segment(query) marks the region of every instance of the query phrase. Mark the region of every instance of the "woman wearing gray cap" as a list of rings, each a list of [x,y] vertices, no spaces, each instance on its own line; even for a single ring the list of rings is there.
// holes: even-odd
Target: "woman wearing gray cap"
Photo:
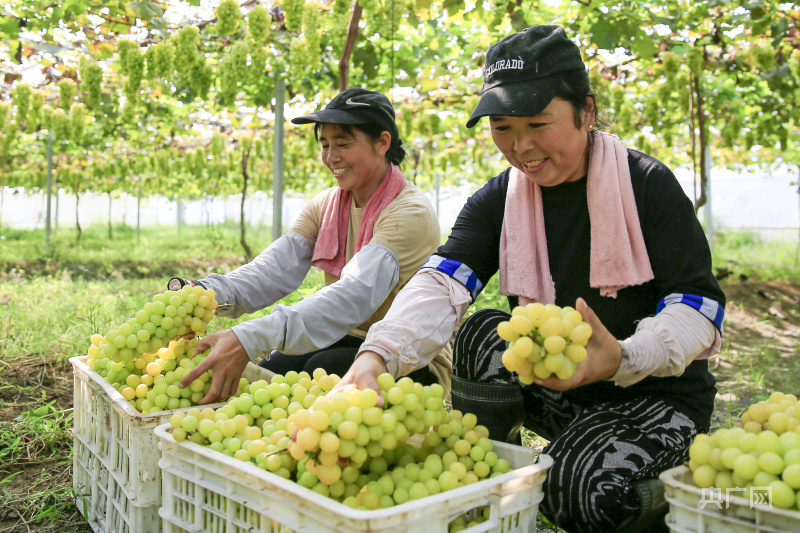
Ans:
[[[321,162],[330,170],[338,185],[316,195],[306,206],[292,228],[249,263],[225,275],[214,274],[195,282],[176,277],[169,281],[172,290],[190,282],[215,290],[219,316],[237,317],[270,306],[299,287],[312,265],[324,270],[325,287],[292,306],[276,305],[271,313],[206,337],[197,344],[198,353],[211,348],[209,356],[182,380],[181,387],[189,384],[207,370],[213,370],[212,388],[200,403],[208,403],[234,394],[247,361],[269,357],[260,364],[278,374],[304,370],[311,374],[317,367],[342,376],[347,371],[370,326],[384,316],[395,296],[441,242],[441,231],[432,204],[398,169],[406,154],[399,137],[393,106],[383,94],[353,87],[338,94],[323,110],[291,120],[296,124],[315,124],[315,135],[320,144]],[[449,390],[451,363],[448,349],[414,373],[415,380],[428,384],[438,381]]]
[[[481,309],[458,327],[453,349],[452,407],[476,414],[494,439],[519,443],[522,425],[550,441],[544,451],[555,459],[545,482],[541,511],[568,532],[665,531],[666,504],[658,473],[685,461],[694,435],[708,430],[716,388],[706,360],[719,351],[725,297],[712,273],[709,248],[692,206],[670,170],[655,158],[628,148],[617,138],[595,130],[596,103],[579,49],[558,26],[537,26],[507,37],[491,47],[486,56],[482,97],[466,126],[470,127],[487,116],[493,140],[511,166],[476,192],[463,208],[448,239],[398,295],[383,321],[373,325],[352,367],[338,386],[376,387],[374,377],[386,370],[397,375],[421,367],[434,355],[491,277],[499,271],[501,292],[507,295],[511,308],[533,302],[576,307],[594,330],[587,346],[588,357],[568,380],[551,377],[525,385],[504,367],[501,357],[508,344],[497,335],[497,324],[510,318],[507,311]]]

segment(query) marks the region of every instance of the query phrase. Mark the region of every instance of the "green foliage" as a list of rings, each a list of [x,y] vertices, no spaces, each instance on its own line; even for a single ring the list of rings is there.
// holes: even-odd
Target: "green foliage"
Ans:
[[[535,23],[560,23],[581,47],[611,130],[631,145],[649,151],[670,165],[699,165],[700,117],[716,164],[732,166],[800,163],[800,123],[796,115],[800,77],[800,44],[794,39],[800,12],[774,0],[763,0],[747,6],[710,0],[693,3],[602,0],[565,3],[556,10],[539,0],[524,6],[509,0],[469,3],[458,0],[363,0],[361,25],[349,66],[349,84],[384,91],[396,104],[401,134],[410,156],[404,170],[421,188],[432,186],[438,173],[444,184],[484,180],[503,167],[484,124],[468,131],[463,126],[481,91],[480,70],[487,47],[513,31]],[[285,27],[263,7],[240,6],[236,0],[212,2],[215,20],[187,14],[178,28],[165,23],[167,11],[149,1],[126,3],[78,0],[61,5],[32,0],[9,11],[9,19],[0,24],[0,33],[20,54],[62,73],[54,79],[78,79],[78,93],[65,80],[59,88],[63,111],[78,98],[90,112],[81,129],[73,119],[69,137],[58,116],[41,103],[57,89],[45,85],[41,94],[17,80],[13,85],[8,116],[16,127],[2,131],[3,179],[20,184],[39,182],[44,151],[38,123],[61,124],[60,138],[80,141],[56,145],[65,165],[85,149],[90,162],[103,160],[109,153],[148,158],[165,146],[194,153],[200,139],[224,130],[257,130],[270,139],[275,126],[265,118],[271,115],[276,80],[286,79],[289,104],[304,112],[323,106],[338,90],[339,65],[351,3],[347,0],[318,1],[285,0]],[[285,186],[306,194],[333,183],[318,163],[315,143],[305,129],[286,126]],[[216,157],[211,165],[191,165],[195,180],[185,186],[187,194],[230,190],[235,172],[227,158],[223,167]],[[166,175],[142,167],[144,194],[174,189],[187,180],[179,155],[167,156]],[[264,155],[249,162],[252,182],[262,189],[271,183],[271,147],[264,145]],[[90,56],[78,58],[53,37],[54,20],[59,20],[59,30],[87,36],[80,45]],[[41,36],[37,46],[19,38],[20,26]],[[88,172],[85,188],[100,189]]]

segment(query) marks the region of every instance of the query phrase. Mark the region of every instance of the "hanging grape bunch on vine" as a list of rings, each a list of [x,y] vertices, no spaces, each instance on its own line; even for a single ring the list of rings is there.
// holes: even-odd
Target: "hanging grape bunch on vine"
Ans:
[[[74,99],[77,89],[73,79],[65,78],[58,83],[60,98],[59,106],[65,110],[69,109]]]
[[[218,35],[223,36],[227,36],[237,32],[242,18],[239,7],[239,3],[235,0],[223,0],[217,8],[217,23],[216,27]]]
[[[41,91],[33,91],[31,95],[31,103],[28,115],[28,120],[27,129],[32,132],[36,130],[41,122],[42,107],[45,101],[45,94]]]
[[[174,71],[175,55],[176,51],[174,45],[168,41],[162,41],[149,47],[146,56],[147,70],[148,78],[152,80],[159,78],[166,81],[171,79]]]
[[[81,82],[81,89],[87,96],[86,100],[90,108],[94,110],[98,108],[100,104],[102,85],[102,68],[96,62],[84,56],[79,63],[79,75]]]
[[[305,0],[284,0],[285,20],[285,24],[287,29],[291,31],[299,31],[302,27],[305,4]]]
[[[17,83],[12,91],[12,100],[17,109],[17,125],[26,122],[27,115],[30,105],[31,89],[27,84]]]
[[[177,69],[178,84],[190,89],[196,97],[205,98],[213,81],[213,70],[205,64],[205,55],[200,51],[201,41],[199,29],[193,26],[186,26],[170,38],[174,42],[176,53],[176,61],[180,61],[181,68]]]
[[[264,7],[256,7],[248,13],[248,32],[250,37],[254,42],[262,44],[265,43],[269,32],[269,13]]]

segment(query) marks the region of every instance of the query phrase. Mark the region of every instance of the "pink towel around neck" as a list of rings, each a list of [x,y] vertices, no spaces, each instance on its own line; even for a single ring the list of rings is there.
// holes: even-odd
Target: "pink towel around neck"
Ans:
[[[347,235],[350,221],[350,208],[352,193],[338,188],[332,200],[328,202],[322,215],[319,232],[312,259],[312,264],[333,275],[339,277],[346,262],[345,255]],[[355,253],[370,242],[373,236],[375,222],[380,214],[400,193],[406,185],[406,180],[399,168],[390,163],[387,172],[365,207],[356,240]]]
[[[626,146],[615,136],[595,131],[591,137],[587,189],[587,197],[590,220],[590,286],[599,289],[602,296],[615,298],[618,290],[647,282],[654,277],[641,230],[631,180]],[[555,303],[555,287],[549,268],[541,190],[539,185],[532,183],[519,169],[513,168],[509,182],[500,245],[500,292],[505,295],[518,295],[522,306],[530,302]]]

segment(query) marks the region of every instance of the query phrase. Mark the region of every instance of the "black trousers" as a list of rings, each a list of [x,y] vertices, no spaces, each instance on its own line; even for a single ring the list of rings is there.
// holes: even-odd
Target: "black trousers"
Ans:
[[[294,355],[285,354],[276,350],[272,351],[269,358],[261,361],[260,366],[278,374],[284,375],[289,371],[305,371],[312,375],[315,369],[322,368],[329,374],[335,374],[341,377],[348,371],[356,356],[364,339],[346,334],[344,338],[325,348],[304,354]],[[426,366],[409,374],[412,379],[425,385],[429,385],[437,382],[435,375]]]
[[[525,427],[550,441],[544,452],[555,460],[544,484],[544,498],[540,507],[545,516],[560,527],[571,532],[609,532],[636,519],[642,508],[642,502],[635,486],[637,482],[656,477],[662,471],[681,464],[688,459],[688,448],[699,429],[689,417],[655,397],[644,397],[621,401],[598,402],[587,406],[574,404],[564,393],[534,385],[524,386],[502,366],[501,357],[508,344],[496,334],[497,323],[509,318],[508,313],[496,310],[480,310],[467,319],[457,333],[454,348],[454,376],[469,381],[469,389],[473,395],[470,406],[478,404],[481,382],[488,389],[490,383],[519,387],[519,393],[504,406],[493,401],[487,416],[496,418],[505,410],[512,412],[524,407],[524,416],[520,419]],[[454,381],[454,408],[456,386]]]

